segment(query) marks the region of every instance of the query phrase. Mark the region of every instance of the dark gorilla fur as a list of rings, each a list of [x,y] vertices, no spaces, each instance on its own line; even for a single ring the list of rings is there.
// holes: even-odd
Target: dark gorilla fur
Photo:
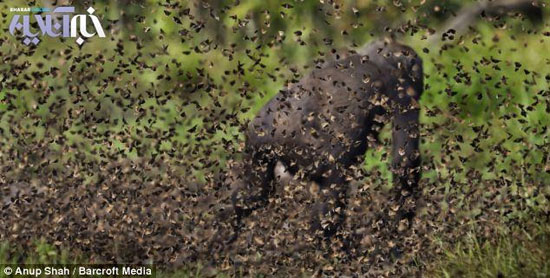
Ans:
[[[266,204],[275,187],[275,166],[282,163],[287,170],[294,175],[299,174],[300,178],[315,182],[319,187],[320,194],[313,208],[311,227],[312,231],[320,231],[326,236],[333,235],[342,221],[346,202],[346,172],[350,167],[363,161],[369,140],[376,140],[380,128],[391,119],[392,125],[392,170],[399,195],[406,195],[416,187],[420,176],[419,133],[419,109],[418,102],[423,89],[423,78],[422,61],[412,49],[396,42],[378,41],[367,46],[357,53],[315,69],[309,75],[287,89],[281,91],[267,103],[249,125],[246,132],[246,142],[243,160],[230,170],[229,181],[234,187],[232,198],[235,215],[234,219],[237,231],[242,218],[248,215],[254,210]]]

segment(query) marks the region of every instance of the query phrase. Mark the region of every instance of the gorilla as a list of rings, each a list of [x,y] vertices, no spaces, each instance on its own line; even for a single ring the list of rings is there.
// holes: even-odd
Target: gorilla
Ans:
[[[243,160],[232,167],[227,178],[233,188],[232,195],[235,229],[238,230],[241,220],[256,209],[266,205],[276,186],[276,173],[281,173],[281,167],[292,176],[296,175],[317,185],[319,194],[312,208],[310,229],[327,237],[334,235],[343,218],[346,203],[347,173],[350,167],[362,163],[369,141],[376,141],[380,130],[386,122],[392,121],[392,159],[391,166],[398,200],[412,191],[418,185],[420,175],[419,132],[419,99],[423,91],[423,76],[422,61],[413,49],[393,41],[374,42],[348,56],[315,68],[309,75],[275,95],[249,124],[245,132],[246,140],[244,148]]]

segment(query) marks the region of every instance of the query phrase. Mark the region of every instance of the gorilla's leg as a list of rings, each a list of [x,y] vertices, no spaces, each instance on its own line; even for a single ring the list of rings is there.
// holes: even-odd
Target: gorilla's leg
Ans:
[[[246,155],[242,162],[235,165],[230,171],[230,178],[228,182],[233,185],[232,202],[235,214],[234,224],[235,230],[240,227],[242,218],[250,215],[253,211],[266,205],[268,201],[269,196],[275,188],[273,184],[275,167],[277,161],[267,153],[260,151],[255,151],[254,153]]]
[[[347,185],[344,174],[341,170],[334,167],[322,176],[314,179],[319,186],[318,191],[313,193],[315,195],[315,202],[313,206],[312,212],[311,231],[314,233],[322,232],[322,235],[326,237],[331,237],[336,233],[339,226],[344,222],[346,202]]]

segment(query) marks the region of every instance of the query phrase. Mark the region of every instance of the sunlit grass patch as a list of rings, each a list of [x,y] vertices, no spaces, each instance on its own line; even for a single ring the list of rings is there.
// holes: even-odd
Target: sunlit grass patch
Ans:
[[[482,240],[472,234],[455,246],[448,246],[442,257],[437,259],[431,276],[440,277],[550,277],[550,224],[532,226],[526,229],[513,228],[509,231],[500,233],[490,240]]]

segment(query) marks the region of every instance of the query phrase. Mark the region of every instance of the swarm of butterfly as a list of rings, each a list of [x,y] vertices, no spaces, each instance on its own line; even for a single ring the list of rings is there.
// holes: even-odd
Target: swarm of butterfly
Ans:
[[[64,38],[49,38],[29,47],[8,32],[11,2],[1,2],[0,69],[0,240],[11,245],[10,257],[20,261],[34,250],[34,241],[42,239],[59,250],[68,250],[92,263],[154,263],[164,269],[199,268],[205,278],[223,274],[247,277],[258,275],[333,277],[390,277],[420,275],[429,269],[429,262],[442,253],[442,242],[452,245],[469,232],[490,240],[495,228],[532,221],[546,221],[549,215],[550,177],[550,90],[550,56],[546,52],[550,38],[544,2],[518,0],[500,4],[489,1],[345,1],[321,0],[285,1],[117,1],[26,1],[27,6],[75,5],[80,10],[93,6],[108,35],[105,39],[91,38],[80,45]],[[231,188],[220,181],[231,164],[242,159],[243,129],[264,103],[278,91],[299,80],[318,65],[340,59],[371,40],[388,37],[413,46],[424,61],[425,89],[420,103],[422,175],[414,220],[396,231],[387,227],[387,219],[399,208],[392,202],[386,150],[391,143],[387,136],[369,150],[364,168],[351,169],[346,220],[336,237],[318,239],[306,230],[310,197],[302,180],[285,187],[264,206],[245,219],[238,240],[229,240],[233,228],[218,215],[231,207]]]

